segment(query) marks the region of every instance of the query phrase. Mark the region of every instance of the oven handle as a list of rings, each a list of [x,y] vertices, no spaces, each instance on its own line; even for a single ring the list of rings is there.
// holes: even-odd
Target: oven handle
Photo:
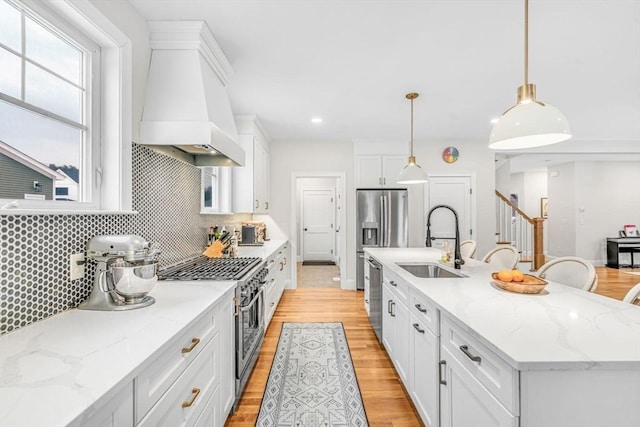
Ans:
[[[249,304],[244,307],[242,307],[240,308],[240,312],[244,312],[250,309],[254,304],[260,297],[264,290],[264,288],[260,287],[260,289],[258,292],[254,297]]]

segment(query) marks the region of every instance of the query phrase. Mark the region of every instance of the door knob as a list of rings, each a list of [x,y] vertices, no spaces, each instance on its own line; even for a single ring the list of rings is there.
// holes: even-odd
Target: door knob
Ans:
[[[304,227],[304,231],[307,231],[309,229],[305,228]]]

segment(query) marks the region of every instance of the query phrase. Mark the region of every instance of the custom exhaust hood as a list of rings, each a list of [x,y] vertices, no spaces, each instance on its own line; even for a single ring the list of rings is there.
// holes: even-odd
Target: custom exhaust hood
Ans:
[[[140,126],[140,143],[149,146],[198,166],[243,166],[245,162],[244,151],[237,142],[238,138],[237,130],[225,87],[232,69],[214,38],[209,28],[204,21],[149,21],[151,53],[151,59],[147,83],[145,103]]]

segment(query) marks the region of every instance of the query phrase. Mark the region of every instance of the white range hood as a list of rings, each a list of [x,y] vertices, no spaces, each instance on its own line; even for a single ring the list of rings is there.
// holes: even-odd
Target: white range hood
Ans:
[[[152,52],[144,107],[140,129],[140,144],[153,146],[198,166],[243,166],[245,162],[244,150],[237,143],[238,135],[225,87],[232,69],[205,22],[201,21],[149,21]]]

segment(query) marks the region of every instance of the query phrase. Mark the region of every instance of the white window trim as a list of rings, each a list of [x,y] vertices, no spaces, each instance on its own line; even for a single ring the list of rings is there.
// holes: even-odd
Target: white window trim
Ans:
[[[132,41],[94,6],[87,0],[23,0],[24,4],[38,12],[48,11],[62,18],[99,46],[101,50],[101,61],[100,126],[96,131],[100,132],[100,154],[101,164],[94,164],[91,172],[94,184],[100,189],[99,199],[90,204],[73,202],[49,201],[45,202],[18,200],[0,202],[0,214],[47,213],[85,213],[128,212],[132,210],[132,150]]]

